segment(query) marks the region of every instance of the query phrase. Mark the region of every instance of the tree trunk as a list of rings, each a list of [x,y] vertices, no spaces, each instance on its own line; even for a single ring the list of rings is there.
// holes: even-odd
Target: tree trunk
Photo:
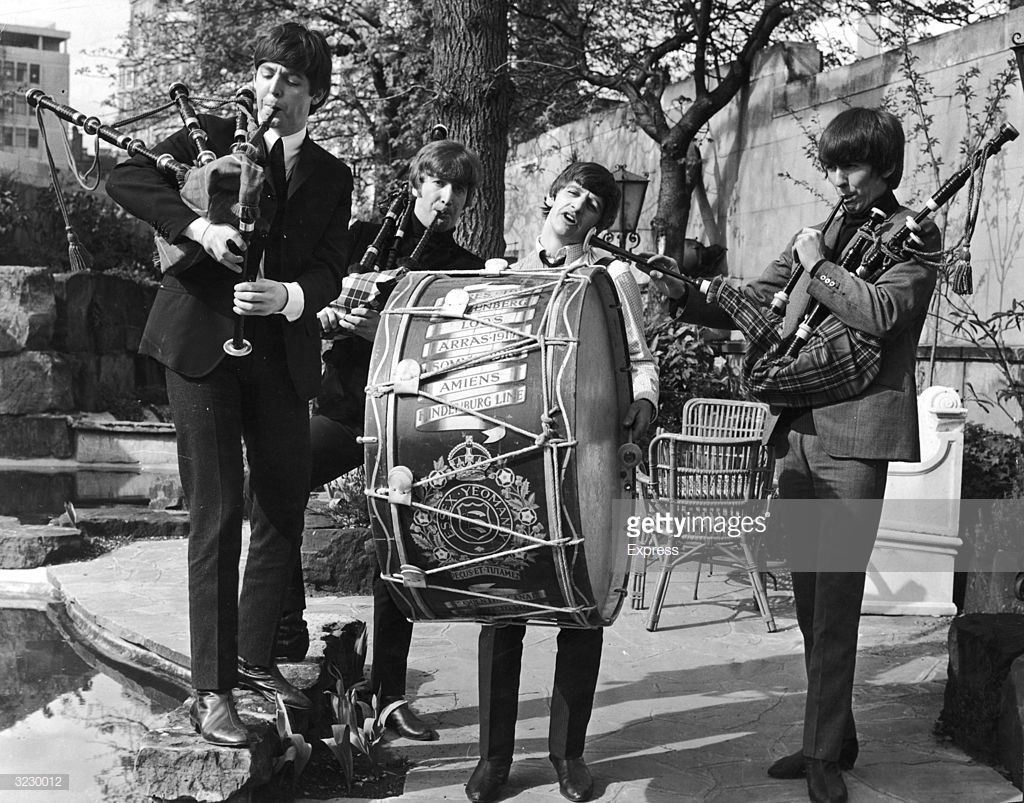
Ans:
[[[660,162],[661,183],[659,189],[657,219],[657,233],[660,239],[663,252],[682,264],[684,253],[684,242],[691,203],[691,193],[686,176],[686,165],[675,158],[662,151]]]
[[[507,3],[503,0],[435,0],[433,7],[435,107],[439,121],[448,126],[452,138],[463,142],[478,153],[483,163],[483,177],[475,203],[467,210],[460,223],[459,238],[464,246],[486,258],[504,255],[504,172],[508,149],[507,137],[512,97],[512,87],[508,70],[508,34]]]

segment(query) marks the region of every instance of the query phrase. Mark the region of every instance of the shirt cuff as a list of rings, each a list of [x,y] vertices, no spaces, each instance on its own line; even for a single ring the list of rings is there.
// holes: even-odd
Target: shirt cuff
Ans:
[[[296,321],[302,314],[304,310],[304,293],[301,286],[295,282],[284,282],[283,284],[287,293],[287,300],[285,305],[279,313],[283,315],[290,322]]]
[[[206,231],[213,223],[204,217],[197,217],[193,222],[186,226],[182,233],[187,238],[197,243],[202,244],[202,239]]]
[[[809,271],[810,278],[815,278],[822,265],[827,261],[824,257],[815,262],[811,267]]]

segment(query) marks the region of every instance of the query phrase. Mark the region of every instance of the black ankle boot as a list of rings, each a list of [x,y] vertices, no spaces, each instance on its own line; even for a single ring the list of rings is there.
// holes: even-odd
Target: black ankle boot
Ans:
[[[558,779],[560,792],[562,796],[576,803],[589,800],[593,791],[593,780],[586,764],[582,757],[571,759],[560,758],[549,755],[549,759],[555,768]]]
[[[474,803],[493,803],[498,797],[502,786],[506,784],[508,780],[510,765],[504,762],[481,759],[478,763],[466,785],[466,794],[468,799]]]
[[[814,803],[848,803],[848,792],[837,763],[814,759],[805,759],[805,770],[809,799]]]
[[[769,766],[767,773],[770,777],[778,779],[797,779],[805,777],[805,758],[800,750],[779,759]],[[853,768],[859,753],[859,745],[856,739],[843,742],[837,764],[840,770],[847,771]]]
[[[246,747],[249,742],[249,733],[239,717],[235,708],[231,690],[225,692],[206,690],[195,690],[189,713],[190,720],[196,732],[200,734],[204,740],[214,745],[230,747]]]

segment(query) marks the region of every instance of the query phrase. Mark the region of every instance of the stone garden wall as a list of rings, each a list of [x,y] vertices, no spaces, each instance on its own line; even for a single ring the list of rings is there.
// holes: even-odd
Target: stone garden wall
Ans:
[[[66,457],[61,413],[115,411],[142,398],[161,400],[162,377],[155,363],[137,355],[140,338],[156,289],[119,276],[88,272],[53,274],[45,268],[0,266],[0,457]]]

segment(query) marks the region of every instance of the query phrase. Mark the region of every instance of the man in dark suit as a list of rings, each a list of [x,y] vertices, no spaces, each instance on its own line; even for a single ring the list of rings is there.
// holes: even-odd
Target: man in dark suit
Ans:
[[[319,330],[316,313],[339,293],[340,267],[348,263],[352,178],[350,170],[309,139],[306,130],[308,116],[328,99],[332,56],[323,35],[291,22],[271,28],[254,45],[255,93],[261,121],[270,118],[269,128],[257,147],[268,154],[259,210],[268,228],[251,241],[245,259],[260,272],[255,281],[239,281],[245,243],[236,226],[211,221],[183,201],[173,180],[138,156],[116,167],[108,182],[108,193],[128,211],[151,224],[161,238],[173,246],[201,245],[200,257],[166,269],[139,348],[166,366],[167,390],[176,429],[180,474],[190,514],[188,570],[192,686],[196,689],[190,713],[194,727],[208,742],[229,746],[246,746],[249,736],[235,709],[231,690],[238,684],[300,709],[311,706],[309,700],[283,678],[272,660],[275,633],[289,571],[295,563],[309,488],[310,450],[308,403],[320,385]],[[249,553],[239,595],[243,486],[243,440],[253,496]],[[234,130],[233,122],[203,115],[211,149],[218,155],[228,154]],[[195,153],[184,128],[153,148],[188,164]],[[222,345],[233,336],[235,315],[244,316],[252,354],[228,357]]]
[[[379,312],[365,306],[349,309],[329,304],[318,314],[326,337],[334,339],[331,347],[324,355],[323,384],[310,425],[312,436],[312,487],[316,489],[362,464],[365,450],[357,440],[364,428],[365,391]],[[412,209],[401,235],[393,244],[393,258],[414,270],[480,270],[484,261],[455,242],[453,232],[463,212],[473,202],[483,170],[478,155],[452,139],[430,142],[418,151],[410,166],[408,190]],[[393,600],[388,585],[378,574],[374,579],[373,656],[370,685],[382,708],[405,697],[407,663],[413,628]],[[278,641],[296,644],[303,655],[308,645],[308,634],[301,615],[305,606],[301,561],[294,571],[284,605]],[[406,704],[393,710],[385,723],[404,737],[420,740],[436,740],[439,735]],[[356,220],[350,229],[354,261],[359,260],[376,238],[381,225]],[[416,265],[407,262],[422,240]]]
[[[878,529],[889,461],[919,460],[915,364],[917,347],[936,280],[936,271],[908,252],[872,284],[837,264],[857,245],[858,231],[877,207],[885,221],[875,234],[886,240],[906,222],[924,253],[940,250],[939,234],[932,224],[924,233],[891,192],[899,185],[903,169],[904,135],[899,119],[880,109],[850,108],[829,122],[818,143],[818,159],[829,181],[841,195],[842,212],[828,228],[803,228],[759,277],[741,288],[757,305],[768,307],[776,291],[785,287],[793,270],[803,271],[789,299],[782,334],[793,333],[811,301],[818,301],[846,326],[881,339],[881,371],[866,389],[844,400],[812,407],[774,409],[766,436],[778,454],[778,488],[781,500],[817,500],[814,504],[781,505],[798,622],[803,636],[808,687],[805,710],[802,749],[775,762],[767,771],[773,778],[805,778],[811,801],[846,802],[848,794],[840,770],[852,768],[859,749],[852,709],[852,694],[859,620],[866,570]],[[730,328],[729,316],[680,281],[654,272],[652,284],[672,298],[682,320]],[[652,260],[674,269],[674,260],[660,255]]]

